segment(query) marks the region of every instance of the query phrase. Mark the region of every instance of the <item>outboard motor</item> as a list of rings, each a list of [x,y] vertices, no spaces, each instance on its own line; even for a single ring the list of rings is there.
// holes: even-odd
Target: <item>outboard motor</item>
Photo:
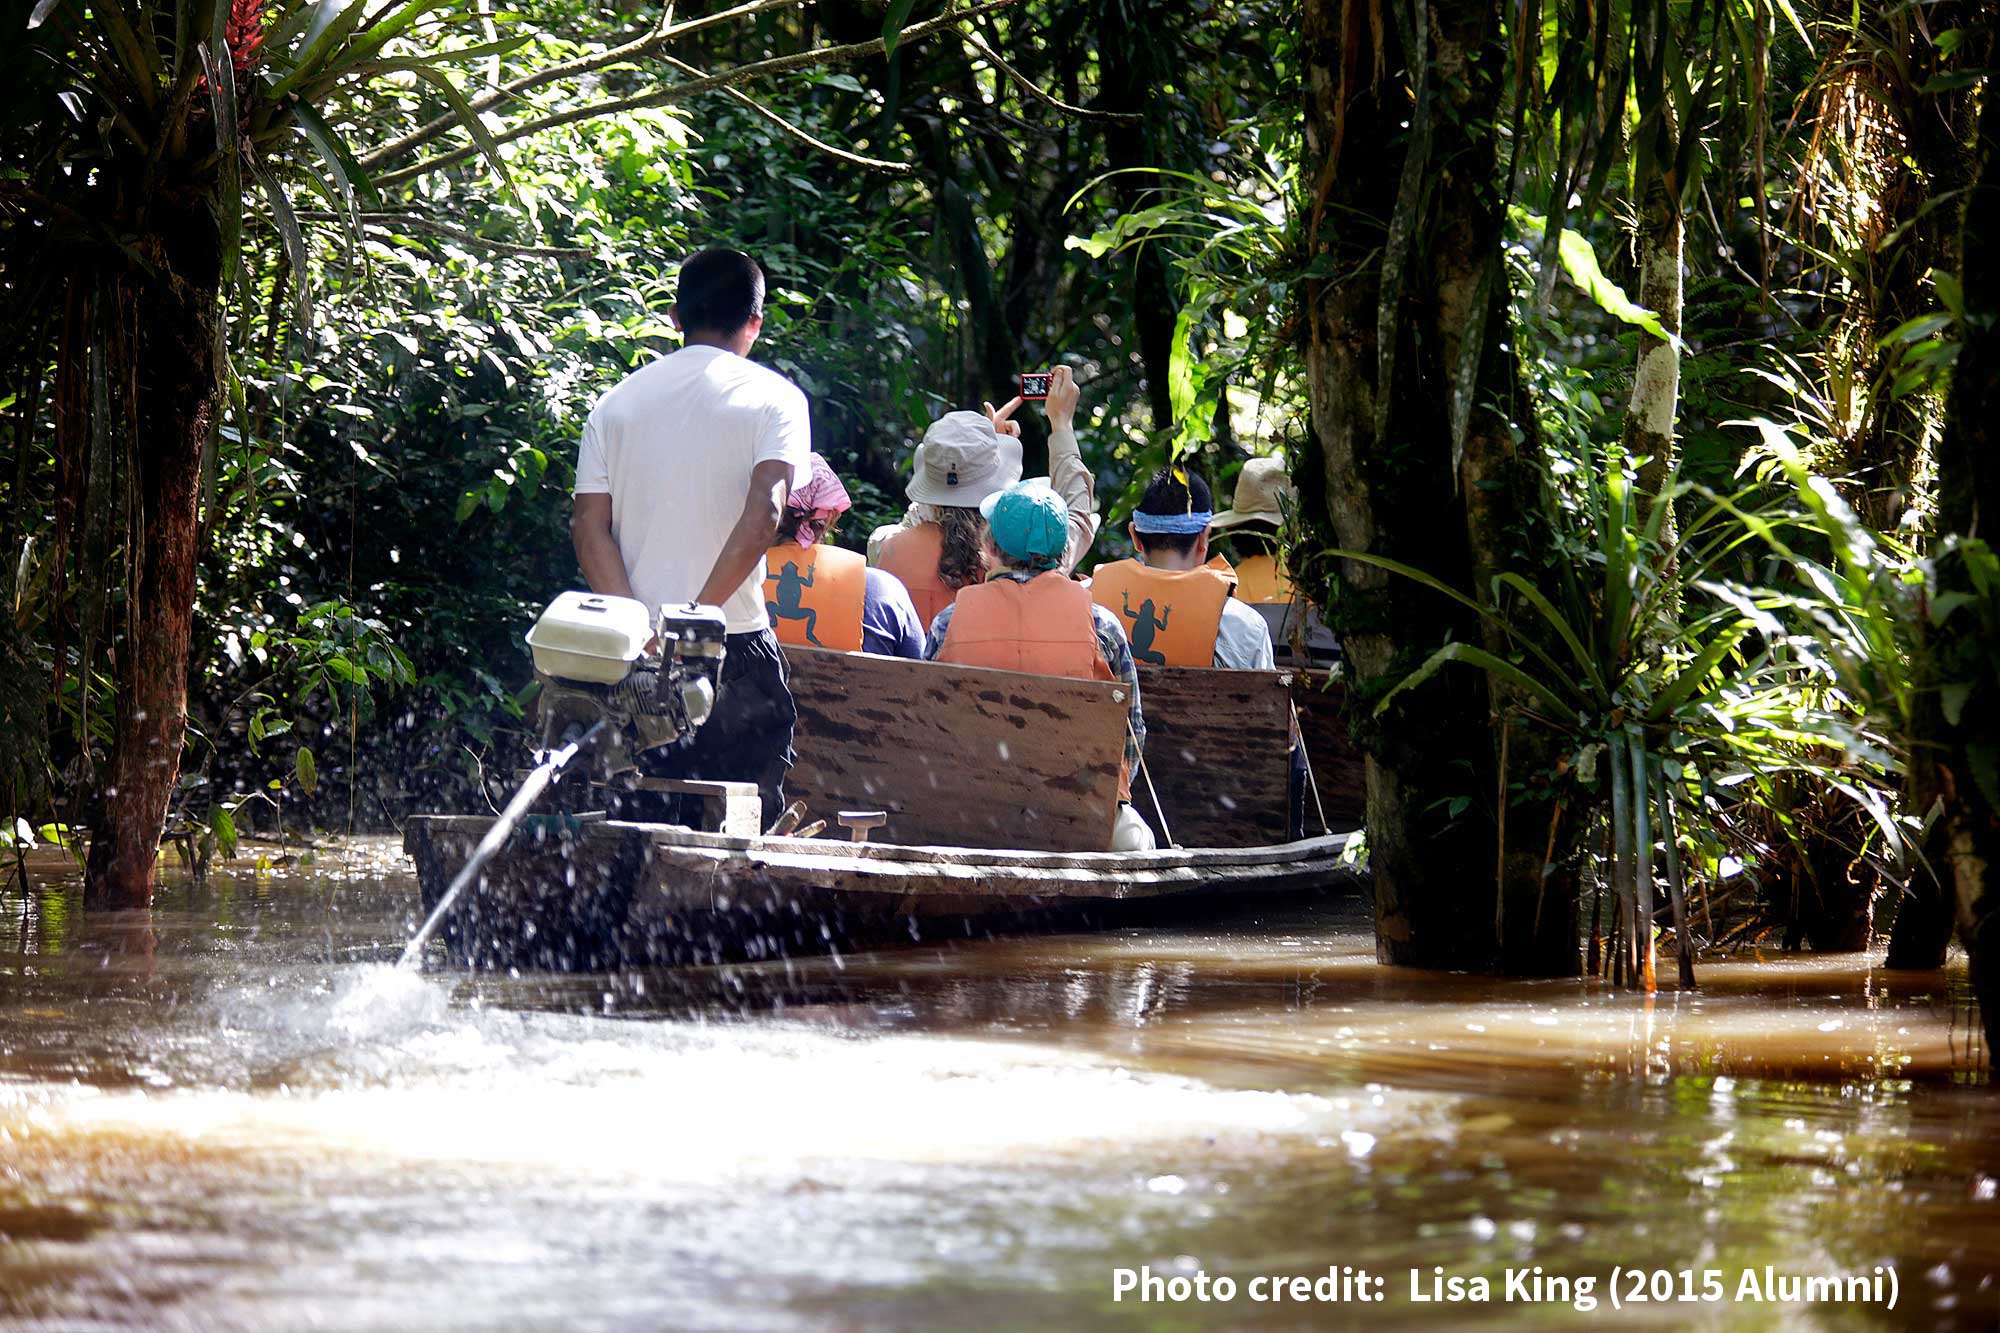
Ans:
[[[548,754],[583,737],[599,721],[609,722],[576,758],[588,760],[590,780],[601,783],[635,768],[637,754],[681,741],[706,722],[719,689],[727,625],[719,608],[691,603],[661,607],[655,620],[642,602],[629,598],[574,591],[556,597],[526,636],[541,684],[542,750]]]

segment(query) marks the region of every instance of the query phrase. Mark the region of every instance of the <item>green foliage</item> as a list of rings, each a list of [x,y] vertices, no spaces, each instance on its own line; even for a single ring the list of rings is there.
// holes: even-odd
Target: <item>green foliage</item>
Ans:
[[[1729,808],[1745,795],[1766,808],[1782,807],[1799,779],[1820,785],[1858,805],[1875,824],[1888,856],[1901,855],[1905,835],[1892,810],[1899,732],[1868,714],[1865,684],[1908,676],[1892,643],[1878,641],[1893,617],[1874,602],[1896,579],[1823,479],[1798,471],[1796,507],[1766,499],[1761,488],[1724,495],[1670,477],[1665,490],[1649,496],[1635,489],[1626,462],[1612,452],[1583,476],[1581,506],[1549,501],[1548,516],[1558,547],[1544,587],[1513,571],[1496,577],[1486,599],[1476,599],[1408,566],[1363,552],[1334,553],[1420,583],[1471,610],[1500,635],[1506,653],[1463,642],[1441,647],[1376,703],[1379,715],[1401,694],[1453,664],[1481,669],[1509,695],[1501,726],[1524,725],[1557,737],[1561,754],[1552,773],[1502,775],[1516,794],[1553,786],[1563,804],[1604,814],[1612,834],[1611,882],[1637,920],[1650,922],[1655,852],[1673,868],[1668,887],[1679,899],[1681,840],[1718,870],[1724,854],[1743,864],[1759,855]],[[1796,534],[1818,535],[1832,525],[1848,543],[1831,568],[1801,559]],[[1796,591],[1743,581],[1775,556],[1798,572]],[[1685,515],[1669,543],[1663,519],[1677,503]],[[1795,450],[1780,460],[1800,468]]]

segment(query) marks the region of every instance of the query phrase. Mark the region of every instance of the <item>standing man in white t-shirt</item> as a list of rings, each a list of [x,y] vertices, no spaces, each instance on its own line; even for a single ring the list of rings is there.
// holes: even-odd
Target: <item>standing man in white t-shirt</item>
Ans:
[[[579,562],[593,591],[638,598],[652,608],[691,601],[718,606],[726,614],[727,652],[717,702],[707,723],[677,749],[649,754],[646,768],[653,776],[756,782],[768,818],[783,808],[782,781],[791,763],[795,712],[782,653],[768,623],[763,594],[765,560],[790,490],[809,478],[810,433],[807,399],[789,380],[746,359],[761,332],[765,283],[757,261],[738,251],[709,248],[683,263],[671,317],[685,336],[685,347],[630,374],[596,403],[585,425],[578,463],[571,529]]]

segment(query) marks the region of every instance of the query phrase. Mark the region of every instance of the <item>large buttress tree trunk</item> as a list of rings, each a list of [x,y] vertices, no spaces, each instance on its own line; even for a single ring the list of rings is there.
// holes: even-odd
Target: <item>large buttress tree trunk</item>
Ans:
[[[1966,5],[1948,0],[1923,10],[1923,25],[1897,15],[1889,34],[1906,49],[1885,48],[1902,58],[1889,66],[1891,95],[1872,105],[1893,109],[1893,125],[1909,151],[1887,156],[1888,186],[1880,192],[1887,215],[1861,258],[1867,286],[1843,322],[1854,330],[1847,342],[1857,360],[1853,378],[1877,385],[1854,442],[1854,467],[1874,479],[1855,499],[1864,518],[1880,530],[1920,531],[1917,509],[1922,498],[1935,404],[1928,393],[1893,397],[1878,338],[1907,320],[1929,313],[1942,304],[1925,273],[1961,273],[1959,209],[1939,204],[1966,189],[1973,178],[1979,115],[1976,86],[1950,87],[1926,94],[1921,85],[1950,71],[1954,63],[1931,34],[1969,27]],[[1930,874],[1948,865],[1945,821],[1939,821],[1923,847],[1925,866],[1913,876],[1894,920],[1886,963],[1891,968],[1936,969],[1944,965],[1954,922],[1953,891]],[[1937,757],[1929,748],[1918,748],[1908,758],[1904,789],[1904,812],[1921,818],[1933,808],[1943,789]],[[1917,699],[1916,731],[1934,736],[1943,724],[1935,695],[1927,692]],[[1957,67],[1979,65],[1984,43],[1958,50]]]
[[[126,623],[116,649],[117,706],[113,753],[100,790],[87,867],[85,906],[114,909],[147,907],[151,902],[158,851],[177,777],[185,731],[189,642],[196,585],[201,464],[220,403],[217,357],[222,245],[205,199],[157,202],[149,214],[150,234],[136,246],[152,264],[151,273],[134,271],[124,283],[126,335],[116,342],[130,364],[111,367],[132,388],[130,418],[133,506]]]
[[[1395,22],[1370,23],[1365,7],[1334,0],[1305,0],[1306,129],[1313,253],[1323,275],[1306,283],[1304,314],[1312,433],[1301,455],[1301,487],[1315,487],[1332,544],[1401,561],[1483,597],[1510,546],[1505,532],[1522,520],[1520,466],[1504,413],[1514,394],[1504,291],[1496,264],[1502,234],[1493,137],[1504,65],[1496,6],[1477,0],[1409,4]],[[1496,838],[1497,727],[1509,701],[1475,671],[1450,668],[1404,696],[1379,724],[1364,717],[1368,848],[1375,893],[1378,957],[1391,964],[1562,974],[1577,970],[1573,901],[1560,891],[1541,901],[1546,812],[1525,820],[1534,833],[1510,832],[1504,865]],[[1448,639],[1478,641],[1481,626],[1457,606],[1368,564],[1342,562],[1334,610],[1363,709]],[[1465,428],[1455,448],[1454,396]]]
[[[2000,639],[1976,616],[1962,611],[1948,618],[1933,636],[1932,650],[1944,673],[1977,680],[1954,725],[1939,710],[1937,732],[1916,739],[1941,756],[1939,763],[1948,880],[1953,888],[1959,936],[1969,956],[1989,1053],[2000,1048],[2000,864],[2000,802],[1990,784],[2000,763],[2000,702],[1989,695],[1991,665],[2000,655]],[[1980,116],[1976,177],[1966,199],[1962,255],[1966,320],[1938,456],[1938,524],[1941,537],[1978,537],[1995,546],[2000,515],[2000,114],[1989,99]],[[1994,593],[1981,594],[1962,559],[1947,551],[1940,555],[1937,568],[1938,595],[1967,594],[1990,601]]]

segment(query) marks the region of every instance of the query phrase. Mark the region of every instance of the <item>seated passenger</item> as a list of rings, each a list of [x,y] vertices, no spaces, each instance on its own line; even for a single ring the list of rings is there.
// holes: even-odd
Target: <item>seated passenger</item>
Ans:
[[[908,592],[891,573],[867,567],[862,555],[833,546],[828,540],[852,502],[842,482],[821,454],[812,453],[810,480],[791,492],[777,530],[777,543],[767,554],[764,594],[772,627],[781,643],[922,659],[925,630]]]
[[[1271,636],[1263,617],[1231,593],[1236,577],[1209,560],[1212,495],[1203,477],[1191,471],[1168,468],[1153,477],[1128,527],[1139,557],[1099,566],[1092,575],[1092,596],[1097,605],[1122,618],[1135,659],[1152,664],[1266,671],[1275,665]]]
[[[1277,553],[1277,538],[1286,518],[1282,508],[1294,493],[1290,478],[1280,458],[1249,458],[1238,477],[1231,508],[1216,515],[1211,526],[1212,545],[1223,546],[1234,561],[1238,599],[1258,609],[1264,617],[1278,651],[1291,662],[1327,663],[1339,658],[1339,644],[1314,608],[1298,595]]]
[[[1257,456],[1246,461],[1238,476],[1230,510],[1214,515],[1211,527],[1218,538],[1227,533],[1233,538],[1234,564],[1238,581],[1236,597],[1249,604],[1289,604],[1294,594],[1290,579],[1276,557],[1276,537],[1285,520],[1280,503],[1293,490],[1282,459]]]
[[[952,412],[931,425],[917,451],[907,494],[912,503],[902,523],[878,529],[869,540],[869,563],[889,571],[905,583],[925,625],[954,600],[961,588],[982,582],[988,571],[980,561],[982,522],[977,506],[985,499],[1021,479],[1020,425],[1010,418],[1024,403],[1018,396],[998,410],[987,404],[984,413]],[[1046,407],[1050,424],[1050,484],[1066,502],[1068,536],[1058,569],[1068,574],[1094,541],[1098,529],[1094,477],[1081,459],[1072,423],[1081,393],[1068,366],[1053,369]]]
[[[1131,774],[1139,760],[1145,734],[1137,674],[1124,633],[1115,618],[1092,603],[1089,592],[1059,570],[1070,540],[1070,514],[1064,501],[1046,482],[1020,482],[987,499],[980,508],[988,523],[983,552],[995,571],[983,582],[964,589],[936,618],[929,631],[926,655],[942,662],[1068,677],[1123,682],[1127,698],[1128,730],[1119,788],[1120,805],[1112,850],[1147,850],[1154,845],[1151,832],[1131,808]]]

